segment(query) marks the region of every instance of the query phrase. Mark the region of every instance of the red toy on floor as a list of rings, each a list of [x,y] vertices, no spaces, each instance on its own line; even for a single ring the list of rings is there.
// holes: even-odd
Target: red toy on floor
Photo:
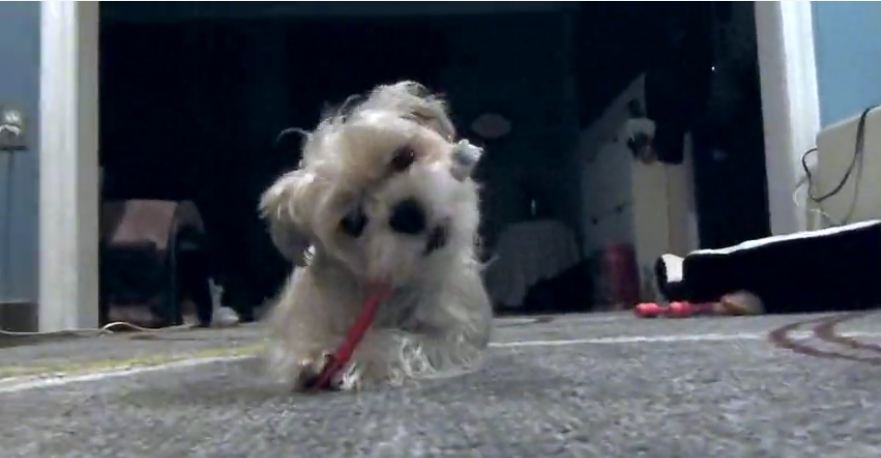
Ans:
[[[666,306],[656,303],[640,303],[633,309],[637,317],[644,318],[666,317],[671,318],[683,318],[701,315],[718,315],[729,316],[754,315],[762,313],[763,309],[761,301],[755,295],[745,292],[738,292],[723,296],[718,302],[700,303],[693,303],[685,301],[675,301]]]
[[[692,304],[688,302],[675,301],[666,306],[656,303],[641,303],[636,306],[634,311],[637,316],[643,318],[667,317],[668,318],[682,318],[694,316],[700,314],[709,314],[713,312],[713,304]]]

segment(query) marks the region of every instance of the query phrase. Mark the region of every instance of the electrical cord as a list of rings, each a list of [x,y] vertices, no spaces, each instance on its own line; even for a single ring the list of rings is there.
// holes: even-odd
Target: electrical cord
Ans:
[[[803,202],[799,199],[798,194],[799,189],[807,182],[807,177],[803,176],[797,183],[792,194],[792,199],[793,203],[796,207],[804,210],[805,208]],[[827,224],[834,226],[840,225],[832,216],[827,213],[818,204],[817,208],[811,208],[806,210],[818,214],[824,219]],[[812,224],[809,228],[815,228]]]
[[[843,223],[845,223],[849,220],[855,206],[858,194],[859,183],[862,173],[862,161],[864,156],[865,134],[865,124],[868,114],[880,105],[874,105],[863,110],[858,121],[854,150],[851,160],[844,174],[835,187],[830,191],[819,196],[813,195],[813,175],[807,163],[807,159],[810,154],[818,152],[818,147],[813,147],[808,150],[802,155],[801,160],[802,167],[805,173],[805,177],[796,186],[796,191],[806,180],[807,184],[807,193],[809,198],[818,205],[839,193],[848,182],[858,162],[860,163],[860,169],[857,175],[856,187],[853,200],[848,214]],[[829,217],[824,211],[820,207],[820,211],[824,216]]]
[[[120,328],[135,331],[142,333],[153,333],[188,330],[195,328],[195,324],[187,324],[158,328],[148,328],[136,325],[132,323],[121,321],[112,322],[98,328],[87,328],[45,332],[43,331],[11,331],[0,329],[0,336],[19,337],[50,336],[97,336],[113,334]]]
[[[0,287],[1,299],[11,295],[11,275],[12,219],[13,201],[12,196],[14,189],[13,183],[15,158],[16,153],[11,151],[4,151],[8,157],[5,177],[5,186],[4,205],[0,214],[7,215],[3,219],[3,246],[2,273]],[[15,337],[54,336],[83,336],[112,334],[120,328],[142,332],[160,332],[189,329],[194,326],[189,324],[160,328],[146,328],[127,322],[117,321],[105,325],[99,328],[65,330],[52,332],[28,331],[11,331],[0,328],[0,336]]]
[[[56,331],[11,331],[0,328],[0,336],[11,337],[60,336],[98,336],[112,334],[117,330],[123,329],[143,333],[155,333],[186,330],[194,328],[198,325],[190,324],[185,324],[156,328],[150,328],[139,326],[129,322],[121,321],[116,321],[97,328],[87,328]],[[8,156],[5,178],[6,185],[3,211],[0,215],[7,215],[3,220],[3,252],[5,256],[2,260],[2,271],[0,277],[0,301],[11,293],[10,283],[11,273],[11,255],[12,239],[11,228],[13,201],[12,196],[14,189],[12,183],[15,160],[15,151],[5,151]]]

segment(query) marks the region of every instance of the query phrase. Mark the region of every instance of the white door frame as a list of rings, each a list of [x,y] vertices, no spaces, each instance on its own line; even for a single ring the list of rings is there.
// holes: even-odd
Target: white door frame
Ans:
[[[98,2],[53,1],[41,2],[41,30],[39,144],[39,270],[38,324],[41,331],[50,331],[97,327],[99,279],[98,266],[99,202],[98,123]]]
[[[40,150],[39,328],[46,331],[96,326],[98,322],[98,230],[99,199],[98,128],[98,3],[47,1],[41,4]],[[759,2],[755,4],[765,137],[768,197],[772,231],[777,234],[803,230],[807,226],[791,197],[800,172],[799,155],[814,143],[820,126],[810,2]]]
[[[802,154],[814,145],[820,129],[820,114],[814,44],[811,2],[755,2],[755,10],[761,90],[769,212],[772,234],[785,234],[807,229],[807,212],[799,208],[793,195],[798,182],[803,174],[801,163]]]

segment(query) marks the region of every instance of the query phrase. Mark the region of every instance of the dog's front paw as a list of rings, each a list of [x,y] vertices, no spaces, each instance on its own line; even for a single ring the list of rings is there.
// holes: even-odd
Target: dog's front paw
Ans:
[[[336,390],[348,391],[361,389],[363,385],[363,372],[357,363],[351,362],[346,365],[333,376],[330,381],[330,388]]]
[[[328,361],[330,360],[331,354],[327,352],[323,352],[317,356],[302,360],[298,365],[297,370],[297,374],[294,385],[295,391],[307,391],[313,389],[318,381],[319,377]]]
[[[351,362],[333,374],[325,387],[315,387],[325,367],[330,361],[333,356],[329,353],[325,352],[319,357],[306,359],[301,362],[298,368],[298,375],[295,384],[296,391],[310,391],[316,388],[340,391],[346,391],[358,389],[362,386],[362,372],[359,367],[355,362]]]

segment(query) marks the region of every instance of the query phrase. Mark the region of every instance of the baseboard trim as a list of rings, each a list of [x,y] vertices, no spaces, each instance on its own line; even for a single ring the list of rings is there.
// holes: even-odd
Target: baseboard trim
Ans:
[[[22,301],[18,302],[0,302],[0,329],[8,331],[21,332],[32,332],[38,330],[38,307],[36,303]]]

